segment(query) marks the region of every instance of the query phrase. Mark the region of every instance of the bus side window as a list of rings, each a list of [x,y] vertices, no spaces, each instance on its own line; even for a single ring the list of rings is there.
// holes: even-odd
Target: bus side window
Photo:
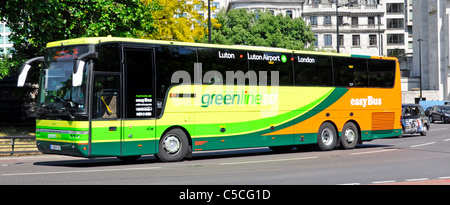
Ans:
[[[177,71],[183,70],[187,72],[191,78],[190,81],[192,82],[185,82],[189,84],[194,82],[194,65],[197,61],[197,49],[192,47],[172,46],[163,45],[155,47],[156,75],[157,77],[155,78],[156,82],[156,117],[161,116],[163,109],[165,99],[167,96],[167,92],[172,86],[183,82],[182,82],[172,84],[171,81],[173,73]]]
[[[368,87],[368,81],[367,60],[365,59],[354,58],[340,57],[332,57],[334,73],[334,86],[357,87]]]
[[[294,55],[294,62],[295,84],[297,86],[333,86],[333,72],[332,66],[331,57],[327,56],[309,55],[303,55]]]
[[[92,115],[94,119],[111,119],[120,117],[119,100],[119,75],[96,75],[94,78],[94,90],[93,115]]]
[[[202,63],[202,71],[201,75],[203,79],[198,80],[203,82],[203,84],[226,84],[227,82],[226,75],[227,77],[227,71],[230,71],[229,74],[230,79],[228,79],[230,84],[245,85],[245,78],[243,83],[242,82],[235,77],[236,71],[242,71],[245,75],[248,70],[247,54],[245,50],[240,50],[212,48],[198,48],[198,63]]]
[[[262,84],[269,85],[292,86],[294,85],[293,80],[293,65],[291,59],[292,59],[292,55],[288,53],[263,52],[259,51],[251,51],[246,52],[249,57],[249,61],[248,63],[249,67],[249,71],[251,70],[255,71],[258,77],[258,83],[261,84],[262,79]],[[266,75],[268,78],[262,78],[264,77],[260,75]],[[278,72],[278,75],[277,75],[272,71]]]
[[[369,87],[390,88],[394,87],[396,62],[392,60],[369,59],[368,59],[369,81]]]

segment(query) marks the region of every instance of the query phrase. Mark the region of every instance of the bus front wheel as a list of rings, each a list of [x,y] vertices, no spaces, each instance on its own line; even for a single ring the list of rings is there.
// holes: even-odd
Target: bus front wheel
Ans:
[[[179,161],[183,160],[188,153],[189,149],[188,137],[184,131],[178,128],[174,128],[174,129],[168,131],[161,139],[159,143],[159,149],[157,155],[157,157],[161,160],[165,162],[172,162]]]
[[[317,142],[318,140],[318,146],[320,150],[325,151],[329,151],[333,150],[336,144],[337,140],[337,133],[335,128],[331,123],[327,122],[324,122],[319,128],[318,137]]]

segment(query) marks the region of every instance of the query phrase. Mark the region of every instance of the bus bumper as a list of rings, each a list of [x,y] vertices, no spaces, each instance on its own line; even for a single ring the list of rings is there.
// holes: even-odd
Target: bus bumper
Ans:
[[[37,140],[36,142],[38,150],[42,153],[45,154],[54,154],[65,155],[83,157],[88,157],[88,145],[86,144],[71,143],[63,142],[45,141],[41,140]]]

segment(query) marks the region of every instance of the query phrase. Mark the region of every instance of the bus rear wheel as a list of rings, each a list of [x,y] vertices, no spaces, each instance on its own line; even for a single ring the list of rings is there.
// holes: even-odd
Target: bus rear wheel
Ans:
[[[337,133],[335,128],[331,123],[327,122],[324,122],[319,128],[318,134],[317,138],[318,144],[319,149],[323,151],[329,151],[333,150],[336,145],[337,139]]]
[[[355,148],[356,144],[358,143],[359,137],[359,133],[357,128],[355,124],[351,122],[347,122],[344,126],[342,131],[342,135],[340,141],[344,149],[351,149]]]
[[[189,149],[188,137],[184,131],[178,128],[176,128],[168,131],[161,139],[159,145],[159,149],[157,155],[157,156],[161,161],[168,162],[174,162],[183,160],[188,153]]]

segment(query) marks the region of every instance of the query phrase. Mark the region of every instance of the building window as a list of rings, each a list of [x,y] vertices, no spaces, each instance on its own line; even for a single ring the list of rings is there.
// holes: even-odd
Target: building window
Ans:
[[[317,16],[310,16],[310,21],[312,26],[317,26]]]
[[[332,46],[332,35],[328,34],[327,34],[325,35],[324,36],[324,45],[327,46]]]
[[[413,14],[412,10],[409,10],[409,13],[408,18],[411,23],[413,20]]]
[[[318,44],[318,35],[314,35],[315,39],[314,46],[316,46],[317,48]]]
[[[390,29],[404,29],[404,20],[403,18],[399,18],[397,19],[387,19],[387,28]]]
[[[369,35],[369,45],[372,46],[376,46],[377,44],[377,35]]]
[[[220,9],[220,2],[210,2],[212,3],[212,7],[215,7],[216,9]]]
[[[344,36],[343,35],[339,35],[339,37],[338,41],[340,46],[343,46],[344,44]]]
[[[293,14],[291,10],[287,10],[286,12],[286,16],[290,18],[291,20],[293,18]]]
[[[375,17],[368,17],[368,26],[372,28],[375,27]]]
[[[405,50],[404,49],[400,49],[396,48],[397,49],[387,49],[387,56],[401,56],[405,54]]]
[[[359,25],[358,21],[358,17],[352,17],[351,19],[352,23],[352,27],[358,27],[358,23]]]
[[[343,25],[343,16],[339,16],[338,19],[338,25],[341,26]]]
[[[360,46],[360,35],[352,35],[352,45],[355,46]]]
[[[324,16],[324,25],[327,26],[331,26],[331,16]]]
[[[402,3],[387,3],[386,8],[387,6],[387,13],[396,13],[394,14],[403,13],[404,11],[404,4]]]
[[[390,44],[404,44],[404,34],[387,34],[387,43]]]

